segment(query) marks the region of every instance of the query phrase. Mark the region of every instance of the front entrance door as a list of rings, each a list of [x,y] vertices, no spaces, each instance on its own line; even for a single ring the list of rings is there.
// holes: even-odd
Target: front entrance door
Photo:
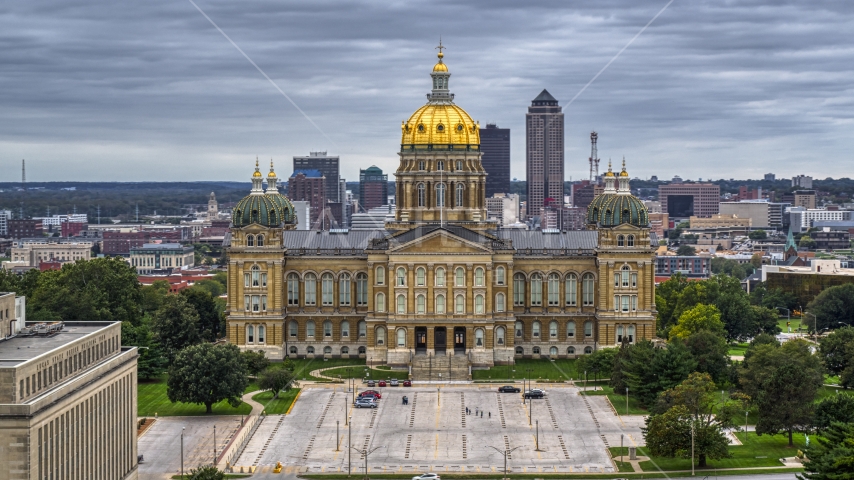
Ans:
[[[434,332],[434,349],[436,354],[445,354],[446,348],[446,327],[435,327]]]
[[[465,353],[466,338],[466,334],[465,327],[454,327],[454,349],[455,353]]]
[[[422,354],[426,353],[427,345],[427,327],[416,327],[415,332],[415,344],[416,354]]]

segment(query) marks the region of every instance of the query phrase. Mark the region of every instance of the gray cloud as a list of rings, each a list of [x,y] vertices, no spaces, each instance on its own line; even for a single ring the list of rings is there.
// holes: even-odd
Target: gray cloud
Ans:
[[[565,105],[667,1],[608,0],[593,2],[488,0],[411,2],[325,0],[308,2],[196,0],[200,7],[334,140],[333,146],[294,109],[187,1],[100,2],[44,0],[6,2],[0,18],[0,164],[13,180],[21,158],[28,159],[28,177],[34,180],[199,180],[247,178],[255,155],[278,161],[280,174],[288,173],[291,156],[324,149],[345,159],[343,175],[356,180],[359,169],[375,164],[392,173],[396,167],[400,122],[423,103],[439,35],[443,36],[457,102],[483,124],[490,120],[512,129],[513,176],[524,177],[524,114],[531,100],[545,87]],[[854,147],[852,103],[854,6],[842,1],[743,1],[677,0],[566,110],[566,177],[586,177],[589,130],[600,131],[600,157],[627,158],[633,176],[756,177],[771,170],[779,175],[850,176]]]

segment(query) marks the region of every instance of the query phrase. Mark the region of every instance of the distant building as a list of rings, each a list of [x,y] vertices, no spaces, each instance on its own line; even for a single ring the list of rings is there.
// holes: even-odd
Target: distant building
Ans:
[[[851,211],[843,210],[809,209],[802,207],[796,207],[792,206],[789,210],[791,228],[796,232],[803,232],[814,226],[816,222],[825,222],[829,221],[836,222],[848,221],[853,219]]]
[[[805,306],[824,290],[831,287],[845,284],[854,283],[854,269],[842,267],[840,260],[821,260],[812,258],[809,266],[762,265],[762,279],[769,290],[780,288],[797,296],[799,305]]]
[[[33,220],[38,220],[42,221],[42,227],[44,232],[52,232],[60,230],[62,223],[77,223],[84,224],[88,223],[88,216],[85,214],[69,214],[67,215],[55,215],[48,217],[33,217]]]
[[[671,218],[708,217],[719,213],[720,189],[718,185],[706,183],[674,183],[659,186],[659,198],[662,208],[662,212],[667,213]]]
[[[41,237],[43,236],[43,223],[41,220],[33,219],[7,219],[8,229],[8,237],[14,239]]]
[[[690,229],[707,229],[730,228],[734,228],[749,229],[752,225],[752,220],[749,218],[740,218],[736,215],[728,214],[717,214],[707,218],[703,218],[695,216],[690,216]]]
[[[71,237],[78,236],[88,229],[88,223],[67,222],[63,222],[60,226],[60,235],[63,237]]]
[[[793,176],[791,183],[792,187],[797,187],[807,189],[813,189],[813,178],[810,176],[799,175],[797,176]]]
[[[486,186],[486,195],[488,199],[498,193],[510,193],[510,128],[498,128],[496,124],[487,123],[486,128],[480,128],[480,149],[482,153],[482,166],[487,173]]]
[[[711,257],[705,256],[657,256],[655,260],[655,275],[668,277],[678,273],[691,278],[708,278],[710,275],[710,267]]]
[[[311,204],[307,201],[302,201],[292,200],[292,202],[297,220],[296,230],[307,230],[311,229]]]
[[[42,262],[58,262],[62,263],[73,262],[80,260],[90,260],[93,243],[89,241],[69,243],[52,241],[41,243],[26,243],[22,242],[11,249],[11,262],[24,266],[34,268],[38,267]]]
[[[650,226],[650,230],[655,233],[659,239],[665,239],[664,232],[670,229],[669,220],[668,214],[664,213],[649,213]]]
[[[587,181],[582,181],[580,186],[577,185],[573,187],[573,194],[572,205],[575,207],[586,209],[597,195],[601,195],[604,191],[604,187],[594,183],[590,183]]]
[[[351,224],[351,230],[374,230],[384,228],[386,222],[394,219],[394,215],[395,209],[393,205],[384,205],[370,209],[366,212],[353,214]]]
[[[650,214],[655,213],[662,213],[662,211],[661,202],[657,201],[645,200],[643,203],[647,208]]]
[[[792,206],[798,206],[803,207],[809,209],[813,209],[817,208],[817,201],[816,203],[817,196],[815,190],[801,190],[793,192],[793,197]]]
[[[776,175],[773,173],[766,173],[764,176],[764,180],[767,181],[775,181],[776,179]]]
[[[359,203],[360,208],[366,211],[387,204],[388,190],[388,175],[383,173],[381,169],[375,166],[372,166],[367,169],[360,171],[360,180]]]
[[[138,274],[171,274],[173,270],[177,270],[194,267],[194,250],[192,246],[185,246],[175,243],[162,243],[158,244],[145,244],[141,247],[131,249],[129,261],[132,266],[135,267]]]
[[[849,231],[833,231],[828,228],[820,231],[809,232],[810,238],[816,242],[815,249],[820,250],[826,250],[851,249],[851,237]]]
[[[328,198],[326,194],[326,188],[328,181],[319,170],[295,170],[289,179],[288,196],[292,201],[305,201],[309,202],[311,210],[311,215],[308,224],[308,229],[320,228],[314,224],[319,224],[319,221],[324,212]],[[333,192],[338,192],[336,188]]]
[[[738,201],[753,200],[762,200],[762,189],[758,188],[755,190],[748,189],[750,188],[746,186],[739,186],[739,192],[737,198]]]
[[[783,215],[786,204],[770,202],[761,200],[753,201],[727,202],[721,202],[719,206],[721,215],[734,215],[743,219],[750,219],[752,228],[773,228],[778,229],[783,227]]]
[[[0,237],[7,237],[9,232],[8,227],[8,221],[12,219],[12,212],[9,210],[0,210]]]
[[[318,152],[310,152],[310,156],[297,156],[293,157],[293,171],[319,171],[321,176],[325,177],[325,197],[331,202],[341,202],[339,189],[340,171],[340,160],[338,156],[328,156],[326,151]],[[288,195],[292,200],[294,199],[289,189]]]
[[[572,230],[574,231],[586,229],[586,220],[587,208],[577,207],[564,207],[562,211],[563,218],[562,225],[562,229],[568,231]]]
[[[214,220],[218,218],[219,211],[218,210],[218,203],[215,196],[215,192],[211,192],[209,198],[207,212],[207,216],[209,220]]]
[[[526,115],[526,150],[527,212],[528,217],[538,217],[542,215],[546,199],[562,200],[564,191],[564,115],[557,101],[545,88],[532,102]]]
[[[487,211],[487,218],[497,220],[500,227],[501,227],[519,222],[519,194],[514,194],[497,193],[486,199]]]

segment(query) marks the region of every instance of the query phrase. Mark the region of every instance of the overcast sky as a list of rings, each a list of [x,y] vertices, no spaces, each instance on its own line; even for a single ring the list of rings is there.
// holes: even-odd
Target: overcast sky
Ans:
[[[19,181],[21,158],[26,158],[29,181],[246,180],[256,158],[277,160],[279,176],[290,175],[291,157],[322,149],[342,157],[342,176],[357,181],[359,169],[375,164],[390,174],[396,169],[401,122],[426,101],[438,41],[441,34],[457,103],[483,125],[490,121],[512,130],[512,177],[525,178],[525,109],[544,87],[565,106],[566,179],[587,178],[590,129],[598,130],[600,159],[626,159],[632,177],[757,178],[770,171],[782,178],[804,173],[818,178],[851,176],[854,162],[854,1],[735,1],[676,0],[569,106],[569,100],[667,4],[667,0],[525,1],[496,0],[368,1],[351,0],[259,1],[194,0],[314,122],[316,128],[227,41],[188,0],[105,1],[67,0],[6,0],[0,10],[0,181]]]

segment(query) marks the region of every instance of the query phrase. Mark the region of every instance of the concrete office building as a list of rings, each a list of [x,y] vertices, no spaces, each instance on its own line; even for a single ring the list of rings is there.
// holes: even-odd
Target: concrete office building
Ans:
[[[793,177],[791,183],[792,187],[798,187],[808,189],[813,189],[813,178],[810,176],[799,175]]]
[[[145,244],[141,247],[131,249],[129,261],[133,267],[135,267],[138,274],[154,274],[159,273],[170,274],[175,270],[179,270],[194,266],[194,250],[192,246],[186,246],[175,243],[162,243],[158,244]]]
[[[293,157],[293,171],[304,170],[314,170],[320,172],[320,176],[325,177],[325,195],[329,202],[340,202],[344,200],[340,195],[339,180],[340,182],[340,160],[338,156],[328,156],[326,151],[320,152],[310,152],[310,155],[306,157]],[[289,190],[288,194],[292,197],[292,194]]]
[[[755,201],[727,202],[721,202],[719,205],[721,215],[734,215],[742,219],[750,219],[752,228],[782,228],[783,224],[783,212],[786,204],[757,200]]]
[[[659,186],[659,201],[661,202],[662,212],[668,214],[670,218],[688,218],[692,216],[707,218],[719,213],[720,189],[718,185],[703,183],[672,183]]]
[[[7,237],[14,239],[41,237],[43,236],[42,220],[26,219],[9,219],[7,222]]]
[[[295,170],[288,180],[288,195],[292,200],[299,201],[307,201],[310,206],[310,217],[307,226],[308,229],[319,228],[319,221],[324,212],[328,199],[326,187],[329,183],[319,170]],[[332,192],[337,192],[337,188]]]
[[[838,222],[852,220],[852,212],[847,210],[808,209],[800,206],[794,206],[789,209],[791,229],[796,232],[802,232],[807,230],[811,227],[815,226],[815,222],[822,222],[833,221]]]
[[[519,198],[518,194],[512,194],[498,193],[493,196],[486,199],[487,209],[487,218],[497,220],[500,227],[517,223],[519,220]]]
[[[741,218],[736,215],[728,214],[717,214],[707,218],[703,218],[695,216],[690,216],[690,229],[709,229],[728,228],[749,229],[752,225],[752,220],[749,218]]]
[[[21,242],[16,246],[11,249],[11,262],[30,267],[38,267],[41,262],[73,262],[79,260],[89,260],[91,257],[91,250],[93,246],[92,241],[68,243],[52,242],[37,243]]]
[[[526,115],[526,146],[527,216],[532,217],[541,217],[547,199],[552,198],[558,208],[562,206],[564,192],[564,116],[557,100],[545,89],[533,101]]]
[[[137,348],[131,347],[121,348],[121,322],[69,322],[63,323],[28,325],[17,336],[0,341],[0,476],[1,480],[22,479],[91,479],[104,480],[137,478]]]
[[[486,187],[486,195],[488,199],[498,193],[510,193],[510,128],[499,128],[493,123],[487,123],[486,128],[480,128],[482,160],[482,165],[487,174]]]
[[[360,170],[360,179],[359,206],[361,211],[367,211],[387,204],[388,200],[388,175],[383,173],[381,169],[374,165],[364,170]]]
[[[0,210],[0,237],[6,237],[8,234],[8,221],[12,219],[12,212],[9,210]]]

